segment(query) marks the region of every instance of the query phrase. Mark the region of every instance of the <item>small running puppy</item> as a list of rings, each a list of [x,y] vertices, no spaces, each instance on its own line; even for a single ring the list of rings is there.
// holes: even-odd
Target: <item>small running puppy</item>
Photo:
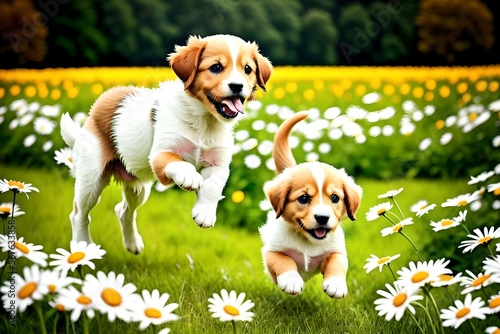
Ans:
[[[132,253],[140,253],[145,246],[136,226],[136,209],[147,200],[153,180],[157,179],[164,185],[174,183],[183,189],[197,192],[197,201],[192,210],[192,217],[200,227],[208,228],[215,224],[217,206],[229,175],[229,167],[234,146],[233,127],[244,113],[244,103],[252,98],[258,85],[264,90],[272,71],[272,64],[259,53],[258,46],[231,35],[216,35],[203,38],[191,36],[185,46],[176,46],[175,51],[169,55],[170,65],[179,79],[162,82],[158,88],[117,87],[104,92],[91,107],[89,116],[81,129],[66,113],[61,118],[61,133],[64,140],[73,150],[75,193],[71,217],[73,240],[91,242],[89,212],[95,206],[102,191],[109,183],[111,176],[123,185],[122,200],[114,209],[121,223],[124,245]]]
[[[292,295],[300,294],[304,287],[304,281],[321,272],[323,276],[322,288],[330,297],[339,298],[345,297],[348,291],[346,281],[348,263],[344,235],[340,222],[346,215],[353,221],[361,200],[362,190],[345,171],[320,162],[308,162],[297,165],[289,147],[288,138],[294,125],[309,116],[307,112],[300,112],[295,114],[281,125],[275,136],[273,155],[278,175],[272,180],[265,183],[264,190],[275,212],[270,212],[267,223],[259,229],[264,245],[262,249],[263,259],[266,271],[281,290]]]

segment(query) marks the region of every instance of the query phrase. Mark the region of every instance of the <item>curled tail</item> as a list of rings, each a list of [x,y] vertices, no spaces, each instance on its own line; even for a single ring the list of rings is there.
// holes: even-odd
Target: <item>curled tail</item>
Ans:
[[[289,135],[294,125],[309,116],[309,113],[306,111],[302,111],[296,113],[291,117],[282,123],[276,133],[274,139],[273,156],[276,168],[276,173],[280,174],[285,168],[295,166],[296,162],[293,156],[291,149],[289,145]]]
[[[73,147],[77,136],[80,132],[81,128],[78,124],[74,122],[69,113],[64,113],[62,116],[60,121],[61,133],[62,138],[67,145],[71,147]]]

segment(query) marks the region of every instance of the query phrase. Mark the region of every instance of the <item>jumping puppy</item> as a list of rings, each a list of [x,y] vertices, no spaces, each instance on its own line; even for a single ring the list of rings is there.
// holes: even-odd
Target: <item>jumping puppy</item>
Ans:
[[[294,125],[308,116],[308,112],[300,112],[295,114],[281,125],[275,136],[273,155],[278,176],[264,185],[264,190],[275,212],[270,212],[267,223],[259,229],[264,245],[262,249],[263,259],[266,271],[282,291],[293,295],[300,294],[304,287],[304,281],[320,272],[324,275],[322,288],[330,297],[343,298],[347,293],[346,277],[348,262],[343,231],[339,224],[342,218],[348,216],[351,220],[355,220],[355,214],[359,206],[362,193],[361,189],[345,171],[320,162],[309,162],[296,165],[287,139]]]
[[[65,142],[73,148],[75,191],[72,211],[70,215],[74,240],[91,242],[89,212],[95,206],[102,191],[109,183],[111,176],[123,185],[123,199],[115,208],[122,227],[124,245],[132,253],[140,253],[145,246],[136,226],[136,209],[148,199],[152,183],[156,178],[164,185],[174,183],[183,189],[197,192],[197,201],[192,210],[192,217],[200,227],[208,228],[215,224],[217,206],[228,177],[234,142],[233,127],[244,112],[244,103],[251,98],[259,85],[264,90],[272,71],[272,64],[259,53],[257,45],[229,35],[216,35],[203,38],[191,36],[185,46],[176,46],[175,51],[168,56],[171,67],[180,80],[161,82],[158,88],[117,87],[104,92],[91,107],[89,116],[82,128],[75,124],[68,114],[63,115],[61,121],[61,133]]]

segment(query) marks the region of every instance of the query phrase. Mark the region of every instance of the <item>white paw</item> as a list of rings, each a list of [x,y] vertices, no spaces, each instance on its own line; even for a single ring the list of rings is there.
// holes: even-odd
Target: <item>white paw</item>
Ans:
[[[216,210],[206,205],[199,205],[197,204],[193,207],[192,212],[192,216],[197,225],[203,228],[209,228],[214,226],[216,221]]]
[[[298,272],[294,271],[289,271],[282,274],[277,277],[277,284],[280,289],[286,293],[293,295],[300,294],[303,290],[304,286],[304,282],[302,278]]]
[[[142,252],[144,248],[144,243],[142,238],[140,234],[137,233],[129,236],[124,236],[124,244],[127,250],[132,253],[134,254],[138,254]]]
[[[177,161],[175,162],[169,163],[165,169],[166,176],[171,179],[180,187],[186,190],[191,191],[196,191],[201,188],[203,181],[202,176],[197,172],[195,167],[191,164],[183,161]]]
[[[322,287],[326,294],[333,298],[344,298],[347,294],[348,290],[347,285],[345,279],[337,277],[332,277],[323,281]]]

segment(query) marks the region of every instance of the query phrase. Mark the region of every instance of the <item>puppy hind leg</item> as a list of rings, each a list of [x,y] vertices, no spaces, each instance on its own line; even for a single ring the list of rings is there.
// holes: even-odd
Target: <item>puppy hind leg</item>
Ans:
[[[147,183],[133,187],[129,184],[125,182],[122,191],[123,200],[115,206],[115,211],[120,221],[121,225],[124,245],[128,251],[135,254],[139,254],[144,248],[143,240],[138,231],[136,221],[137,214],[136,209],[146,202],[150,194],[151,187],[152,183]]]

